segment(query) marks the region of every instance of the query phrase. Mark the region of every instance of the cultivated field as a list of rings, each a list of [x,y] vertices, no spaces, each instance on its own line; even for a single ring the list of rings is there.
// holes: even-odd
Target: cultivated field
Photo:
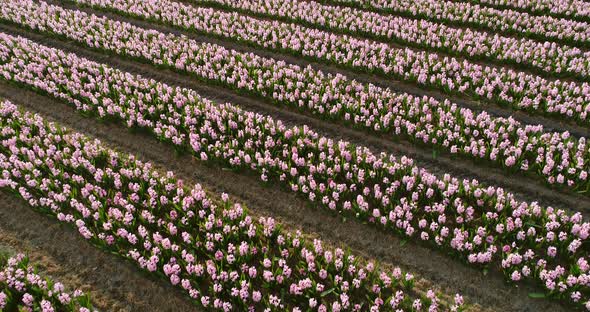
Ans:
[[[590,134],[590,0],[0,0],[0,311],[554,311],[590,311],[590,143],[586,139]]]

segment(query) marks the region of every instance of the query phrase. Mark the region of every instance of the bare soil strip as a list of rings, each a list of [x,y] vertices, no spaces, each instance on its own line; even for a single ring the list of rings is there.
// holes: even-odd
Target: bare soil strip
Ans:
[[[0,194],[0,244],[15,251],[27,254],[43,273],[63,283],[70,289],[80,289],[90,294],[94,306],[101,311],[167,311],[171,312],[182,311],[200,311],[187,296],[164,280],[153,277],[137,269],[135,265],[115,255],[101,251],[82,238],[74,228],[59,223],[50,217],[36,212],[23,200],[3,191]]]
[[[302,66],[310,66],[331,74],[339,73],[361,82],[370,83],[399,92],[421,96],[426,95],[441,101],[448,99],[460,106],[469,108],[476,112],[485,111],[494,116],[511,117],[526,124],[542,124],[547,130],[568,131],[575,136],[590,137],[590,127],[581,126],[572,121],[536,115],[530,115],[525,112],[498,105],[494,103],[477,101],[467,96],[449,95],[428,87],[420,87],[413,83],[405,82],[390,78],[386,78],[378,75],[361,73],[346,69],[342,67],[310,58],[293,56],[288,54],[275,52],[250,46],[244,43],[238,43],[234,41],[213,36],[207,36],[188,31],[184,31],[177,28],[126,17],[118,14],[101,11],[86,7],[81,7],[66,1],[47,0],[48,3],[56,4],[69,9],[74,9],[120,21],[129,23],[139,27],[155,29],[162,32],[183,35],[200,42],[209,42],[242,52],[251,53],[284,61]],[[483,62],[479,64],[494,66]]]
[[[229,102],[240,105],[246,109],[272,116],[285,122],[290,125],[300,125],[307,124],[320,133],[334,139],[341,139],[371,148],[375,152],[383,151],[396,155],[406,155],[416,160],[417,164],[440,176],[448,172],[455,177],[469,179],[476,178],[481,182],[490,185],[500,186],[516,194],[520,200],[537,201],[546,206],[553,206],[583,213],[585,217],[590,217],[589,197],[566,189],[560,190],[549,187],[536,177],[526,176],[519,172],[511,174],[504,170],[489,164],[450,155],[446,153],[434,154],[431,148],[417,146],[407,141],[401,140],[395,141],[386,135],[377,135],[319,119],[311,115],[281,106],[277,106],[255,97],[238,95],[234,91],[218,86],[207,85],[188,75],[181,75],[171,70],[158,68],[152,65],[138,62],[82,48],[72,41],[60,40],[0,23],[0,31],[23,36],[49,46],[61,49],[98,62],[105,63],[120,69],[174,85],[190,88],[211,99],[220,102]]]
[[[137,155],[144,161],[150,161],[160,168],[174,171],[177,175],[188,183],[200,183],[209,191],[218,193],[227,192],[237,201],[246,204],[255,216],[273,216],[289,229],[300,229],[306,233],[319,237],[331,245],[349,247],[356,253],[370,259],[375,259],[387,266],[396,265],[416,274],[420,281],[421,288],[436,287],[447,294],[462,293],[468,302],[475,304],[474,311],[567,311],[567,308],[554,301],[528,298],[528,293],[541,291],[531,285],[521,285],[517,287],[506,285],[502,276],[498,271],[492,270],[485,275],[479,270],[463,264],[459,261],[442,253],[420,245],[411,240],[403,244],[399,237],[353,220],[346,221],[339,215],[326,210],[313,207],[305,200],[284,189],[276,187],[265,187],[259,183],[258,177],[214,166],[209,166],[187,155],[177,155],[169,145],[160,142],[148,134],[132,133],[122,125],[102,123],[92,118],[85,118],[76,112],[74,108],[64,103],[31,91],[0,83],[0,95],[29,110],[40,113],[49,120],[54,120],[73,129],[96,137],[119,150]],[[28,226],[27,218],[21,218],[23,228]]]

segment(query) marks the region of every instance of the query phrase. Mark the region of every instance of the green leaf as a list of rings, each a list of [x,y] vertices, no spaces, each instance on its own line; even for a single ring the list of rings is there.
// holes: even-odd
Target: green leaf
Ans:
[[[532,292],[527,295],[531,298],[546,298],[546,295],[543,293],[536,292]]]
[[[487,276],[488,272],[488,269],[486,268],[485,267],[482,271],[483,275],[486,276]]]
[[[405,246],[408,242],[408,240],[406,239],[402,239],[400,242],[400,247],[401,247]]]
[[[335,290],[335,287],[334,287],[330,289],[322,292],[320,295],[322,297],[324,297],[331,293]]]

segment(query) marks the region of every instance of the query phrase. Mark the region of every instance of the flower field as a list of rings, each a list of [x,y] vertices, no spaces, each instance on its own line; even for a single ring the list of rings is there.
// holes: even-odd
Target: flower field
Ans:
[[[81,256],[73,269],[55,269],[58,284],[39,276],[23,254],[0,261],[0,310],[5,311],[448,311],[590,311],[590,145],[586,138],[590,133],[590,4],[581,0],[535,1],[327,0],[161,0],[0,0],[0,188],[8,204],[0,209],[0,248],[5,240],[16,250],[37,242],[28,235],[12,241],[2,236],[28,229],[43,233],[18,216],[1,221],[2,214],[15,216],[10,204],[44,217],[60,233],[49,236],[60,246],[61,234],[72,240],[70,248],[94,249],[128,274],[106,279]],[[63,259],[61,246],[36,259],[46,268],[51,258]],[[118,295],[128,278],[141,279],[146,287],[131,287],[127,296]],[[383,241],[362,242],[365,237],[381,237]],[[65,292],[85,284],[84,291]]]
[[[76,311],[85,312],[94,311],[88,297],[78,290],[70,293],[64,290],[64,285],[46,278],[38,274],[34,266],[29,263],[29,261],[24,254],[17,254],[16,256],[8,258],[4,256],[0,256],[0,309],[7,310],[30,311]]]

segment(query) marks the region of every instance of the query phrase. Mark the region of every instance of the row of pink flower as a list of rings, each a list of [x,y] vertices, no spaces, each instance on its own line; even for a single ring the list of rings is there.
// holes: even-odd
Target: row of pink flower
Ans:
[[[491,61],[498,63],[510,63],[516,66],[531,69],[552,75],[567,76],[575,76],[581,79],[587,79],[590,75],[590,52],[585,52],[577,48],[549,42],[541,42],[529,39],[508,37],[468,28],[450,27],[445,24],[365,11],[355,8],[326,5],[316,1],[296,0],[246,0],[242,1],[222,0],[200,0],[198,3],[219,6],[233,11],[242,10],[249,14],[261,15],[266,18],[278,18],[315,27],[328,29],[355,35],[366,36],[380,40],[392,41],[428,50],[432,50],[470,59]],[[157,4],[138,0],[74,0],[79,3],[91,4],[95,7],[114,9],[133,15],[163,21],[189,29],[199,29],[200,22],[194,22],[215,15],[215,19],[231,19],[230,27],[248,29],[264,27],[269,28],[270,22],[246,18],[234,13],[228,13],[215,11],[208,14],[202,14],[205,9],[167,0]],[[252,27],[250,23],[268,24],[264,26]],[[288,28],[294,26],[282,25],[275,28]],[[302,31],[297,28],[291,31],[297,32]]]
[[[510,170],[530,172],[551,184],[562,185],[578,190],[587,190],[590,186],[588,175],[590,168],[590,147],[584,138],[570,137],[569,133],[547,132],[540,126],[524,125],[510,118],[496,118],[485,113],[477,113],[447,101],[441,102],[429,97],[417,97],[407,94],[397,94],[370,84],[363,84],[349,80],[341,75],[328,75],[308,67],[304,68],[271,59],[225,49],[215,45],[195,42],[185,38],[137,28],[130,25],[87,15],[78,11],[65,11],[59,7],[45,7],[32,11],[18,9],[21,13],[12,18],[16,21],[29,20],[25,24],[45,29],[40,23],[45,24],[57,33],[63,34],[94,47],[145,59],[151,62],[195,74],[202,79],[223,84],[235,89],[265,97],[277,103],[309,111],[324,118],[345,122],[357,127],[407,138],[451,153],[482,160],[490,161]]]
[[[286,232],[271,218],[254,219],[240,204],[230,202],[226,193],[220,199],[210,198],[200,185],[186,186],[171,173],[161,174],[148,163],[138,161],[133,156],[120,154],[78,133],[70,132],[58,125],[45,123],[41,116],[19,111],[12,103],[4,102],[0,104],[2,149],[0,160],[3,187],[11,189],[32,206],[56,216],[58,220],[74,225],[83,237],[106,249],[130,259],[145,271],[163,273],[170,283],[181,288],[202,306],[217,310],[234,311],[418,311],[422,308],[432,311],[446,310],[433,291],[429,290],[423,297],[415,294],[412,274],[403,274],[399,268],[381,270],[374,263],[364,261],[341,249],[325,248],[320,240],[310,241],[299,232]],[[459,306],[462,300],[459,295],[457,299]]]
[[[154,63],[193,73],[202,79],[215,80],[246,92],[252,92],[281,101],[288,101],[298,106],[315,105],[333,100],[337,95],[327,94],[322,98],[321,94],[309,94],[314,90],[324,90],[326,85],[314,85],[320,77],[331,77],[309,67],[303,69],[272,58],[264,58],[251,53],[243,53],[226,49],[219,45],[198,42],[183,36],[168,34],[76,10],[70,10],[43,2],[37,3],[31,0],[3,1],[0,18],[23,26],[67,37],[92,47],[147,60]],[[478,98],[498,101],[522,110],[552,115],[575,120],[588,124],[590,108],[590,84],[560,81],[550,81],[541,77],[503,68],[494,68],[447,57],[443,58],[435,54],[391,47],[387,44],[355,39],[345,35],[338,35],[318,30],[294,33],[290,31],[281,32],[283,36],[274,41],[272,32],[265,28],[256,30],[243,31],[223,37],[236,36],[247,43],[270,49],[289,51],[294,54],[334,63],[360,71],[370,71],[432,87],[451,93],[466,93]],[[213,34],[231,31],[232,27],[221,27],[224,23],[231,25],[231,21],[221,21],[209,25]],[[335,79],[353,88],[373,89],[372,85],[350,82],[341,75]],[[267,71],[271,67],[280,67],[293,82],[282,86],[275,83],[284,80],[275,70]],[[269,73],[274,79],[255,80],[259,73]]]
[[[392,232],[411,237],[437,248],[454,252],[476,266],[502,262],[502,271],[513,280],[529,279],[544,284],[552,295],[585,304],[588,299],[585,295],[590,285],[590,268],[587,257],[590,226],[579,213],[571,215],[562,210],[543,208],[536,203],[522,202],[501,188],[482,186],[475,180],[459,180],[448,175],[440,178],[414,165],[412,160],[406,157],[397,158],[386,153],[374,154],[367,148],[322,137],[306,126],[288,127],[270,117],[242,110],[230,104],[216,104],[202,98],[192,90],[170,86],[127,73],[16,37],[1,35],[0,58],[5,78],[69,102],[77,109],[107,120],[118,120],[130,127],[146,129],[158,138],[194,155],[200,159],[259,174],[263,182],[282,184],[321,207],[354,217]]]
[[[38,274],[36,268],[29,263],[29,259],[23,254],[18,254],[9,258],[0,255],[0,311],[9,311],[30,312],[34,311],[45,312],[63,312],[67,311],[88,312],[94,310],[87,295],[79,290],[72,292],[66,291],[64,285],[42,276]]]
[[[351,6],[380,12],[398,14],[458,25],[468,25],[496,32],[532,38],[533,39],[553,41],[570,44],[574,46],[588,46],[590,42],[590,23],[549,16],[539,16],[514,10],[498,9],[462,1],[446,0],[324,0],[317,0],[325,3]]]
[[[590,107],[590,84],[561,81],[551,81],[542,77],[509,69],[486,66],[454,58],[442,57],[434,53],[414,51],[408,48],[402,49],[392,47],[386,44],[323,31],[299,27],[300,31],[281,27],[289,24],[274,22],[277,27],[235,27],[234,19],[214,19],[198,27],[198,20],[191,22],[192,27],[211,34],[230,38],[263,48],[277,50],[332,63],[358,71],[368,71],[438,89],[451,94],[468,94],[477,99],[491,100],[523,110],[577,120],[587,124]],[[58,6],[47,5],[43,2],[39,5],[29,0],[9,1],[3,11],[3,18],[37,29],[41,28],[97,47],[150,59],[159,58],[156,62],[175,66],[179,69],[191,71],[194,66],[193,59],[206,57],[187,54],[186,50],[202,49],[202,45],[218,50],[217,55],[239,54],[241,58],[255,58],[267,63],[277,63],[272,59],[255,57],[250,54],[229,51],[218,45],[208,45],[194,41],[182,36],[146,35],[154,31],[73,10],[66,10]],[[108,26],[104,33],[98,33],[92,28],[102,24]],[[144,45],[150,45],[150,41],[159,41],[150,49],[144,49]],[[45,16],[43,20],[32,19],[38,15]],[[241,76],[256,74],[251,72],[242,72]],[[161,19],[168,22],[172,13]],[[230,84],[240,84],[238,80],[230,80]],[[203,69],[197,69],[196,73],[202,76]],[[154,50],[166,46],[165,52]],[[245,86],[249,87],[250,82],[241,82]],[[161,60],[165,54],[169,60]],[[124,34],[127,39],[118,38]]]
[[[585,21],[590,21],[590,3],[582,0],[499,0],[470,0],[471,2],[502,8],[523,10],[532,14],[539,15],[551,15],[557,17],[570,18]]]

